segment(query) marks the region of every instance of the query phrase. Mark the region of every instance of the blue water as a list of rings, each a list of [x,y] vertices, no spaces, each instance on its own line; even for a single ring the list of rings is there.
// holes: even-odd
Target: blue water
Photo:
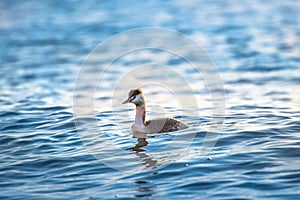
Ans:
[[[149,2],[135,1],[39,1],[31,0],[23,1],[5,0],[0,2],[0,184],[0,199],[133,199],[137,198],[152,199],[299,199],[300,195],[300,92],[300,20],[300,4],[296,1],[248,1],[244,2],[228,1],[153,1]],[[103,85],[97,88],[95,94],[95,118],[75,118],[73,106],[74,95],[73,90],[80,67],[90,52],[101,42],[113,35],[126,30],[144,27],[163,27],[181,32],[199,43],[207,52],[217,67],[223,81],[226,113],[223,129],[212,151],[204,156],[200,153],[204,138],[211,122],[211,97],[202,80],[195,78],[192,70],[181,61],[160,51],[142,51],[132,56],[125,56],[115,61],[112,69],[105,74]],[[191,109],[186,108],[183,113],[177,111],[177,102],[170,104],[172,97],[165,90],[155,91],[155,85],[144,86],[148,101],[150,115],[156,116],[163,111],[190,124],[192,128],[176,133],[148,136],[147,143],[138,143],[130,131],[134,106],[118,106],[111,110],[109,106],[112,100],[117,102],[125,99],[130,88],[120,90],[117,99],[111,97],[111,88],[130,66],[157,61],[173,69],[182,70],[182,75],[192,82],[193,87],[197,87],[198,108],[199,116],[191,114]],[[92,70],[87,72],[87,87],[89,78],[101,65],[101,58],[110,56],[111,51],[103,52],[87,63]],[[188,148],[181,148],[191,132],[195,136]],[[140,75],[135,81],[150,81]],[[103,138],[108,139],[112,145],[105,145]],[[96,120],[100,127],[89,126]],[[111,168],[111,162],[122,169]],[[187,92],[184,88],[178,87],[178,91]],[[154,83],[157,76],[151,76]],[[167,150],[164,145],[172,145]],[[201,128],[195,129],[199,123]]]

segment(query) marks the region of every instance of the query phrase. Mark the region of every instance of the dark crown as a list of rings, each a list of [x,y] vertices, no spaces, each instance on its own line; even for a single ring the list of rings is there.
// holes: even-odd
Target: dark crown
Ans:
[[[129,97],[131,97],[142,93],[142,90],[139,88],[135,88],[137,89],[132,89],[129,93]]]

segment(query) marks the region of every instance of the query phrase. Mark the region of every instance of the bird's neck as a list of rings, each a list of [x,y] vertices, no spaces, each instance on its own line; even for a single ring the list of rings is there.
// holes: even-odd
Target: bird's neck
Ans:
[[[146,109],[146,106],[144,103],[140,105],[136,105],[136,110],[135,121],[135,125],[140,126],[145,126]]]

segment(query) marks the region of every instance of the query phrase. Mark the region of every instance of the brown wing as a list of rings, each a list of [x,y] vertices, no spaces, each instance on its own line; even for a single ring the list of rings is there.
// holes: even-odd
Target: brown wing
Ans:
[[[156,133],[167,132],[171,132],[188,128],[188,126],[184,123],[176,119],[172,118],[157,118],[159,119],[150,120],[146,122],[146,127],[148,131],[146,132]]]

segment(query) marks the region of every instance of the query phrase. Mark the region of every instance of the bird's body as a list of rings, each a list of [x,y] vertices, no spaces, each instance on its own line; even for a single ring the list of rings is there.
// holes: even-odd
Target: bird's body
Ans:
[[[129,92],[129,96],[127,100],[122,103],[134,103],[136,106],[136,110],[135,121],[131,128],[133,132],[148,133],[156,133],[167,132],[171,132],[188,128],[188,125],[176,119],[172,118],[160,118],[147,121],[145,121],[146,115],[146,110],[145,99],[141,89],[137,88],[138,89],[133,89]]]
[[[139,126],[141,125],[134,124],[132,125],[132,129],[134,132],[151,133],[152,133],[171,132],[183,129],[188,128],[188,126],[182,122],[176,119],[172,118],[160,118],[151,120],[145,122],[145,125]]]

